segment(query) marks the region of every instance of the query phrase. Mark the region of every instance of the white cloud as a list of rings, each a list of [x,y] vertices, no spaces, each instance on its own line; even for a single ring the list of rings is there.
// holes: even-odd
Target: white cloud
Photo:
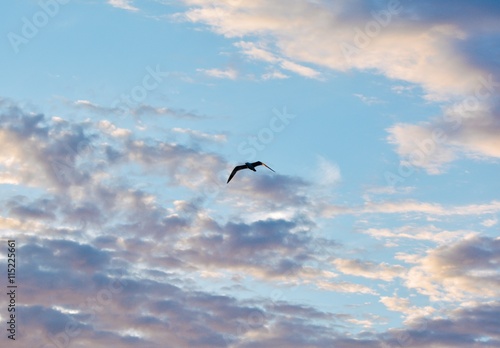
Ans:
[[[492,218],[490,219],[485,219],[481,224],[486,227],[490,227],[494,226],[498,223],[498,219],[496,218]]]
[[[380,195],[406,194],[411,192],[415,190],[415,187],[409,186],[375,186],[367,189],[366,192],[367,194]]]
[[[133,1],[131,0],[108,0],[108,4],[109,4],[114,7],[134,12],[139,10],[138,8],[132,5]]]
[[[110,135],[114,137],[127,137],[131,135],[131,131],[127,129],[121,128],[119,128],[108,120],[100,120],[97,125],[99,129],[100,129],[105,133]]]
[[[310,78],[320,78],[320,73],[314,69],[305,66],[283,58],[278,57],[272,53],[262,45],[260,45],[250,42],[242,41],[235,44],[235,46],[240,48],[245,55],[252,59],[257,60],[263,61],[272,64],[272,66],[278,65],[282,69],[290,71],[302,76]],[[283,78],[284,75],[280,73],[277,73],[280,78]]]
[[[175,127],[171,131],[178,133],[185,134],[189,135],[198,140],[206,140],[208,141],[219,142],[219,143],[228,141],[227,140],[227,136],[224,134],[211,134],[204,132],[202,132],[197,130]]]
[[[380,302],[384,304],[388,310],[403,313],[406,317],[405,323],[411,323],[414,319],[418,318],[427,317],[433,314],[437,310],[431,306],[427,306],[423,307],[412,306],[410,300],[407,298],[403,298],[396,296],[391,297],[385,296],[380,297]]]
[[[362,94],[354,94],[354,96],[355,96],[361,100],[364,104],[369,105],[380,104],[385,102],[376,97],[372,97],[366,96]]]
[[[416,125],[400,124],[389,128],[389,142],[394,144],[398,153],[404,160],[433,174],[442,173],[445,169],[444,165],[458,158],[460,154],[488,158],[500,158],[500,148],[498,114],[498,72],[482,62],[491,50],[478,44],[485,37],[499,37],[500,29],[495,25],[490,25],[452,15],[440,21],[441,13],[448,13],[445,3],[431,6],[398,2],[394,8],[385,3],[372,3],[357,7],[347,0],[331,3],[300,0],[277,3],[258,0],[251,3],[216,0],[209,3],[185,0],[192,7],[184,15],[187,20],[208,25],[212,30],[229,38],[239,38],[237,45],[249,58],[269,63],[310,78],[319,78],[320,74],[317,69],[306,65],[328,68],[337,71],[357,70],[378,72],[391,79],[403,81],[413,87],[397,86],[393,88],[396,94],[420,85],[426,100],[444,102],[452,108],[478,104],[478,109],[473,111],[474,119],[464,120],[457,131],[449,126],[442,129],[447,138],[434,146],[434,150],[419,159],[414,152],[419,150],[418,143],[432,137],[433,130],[442,126],[443,122]],[[493,16],[486,7],[480,14],[489,18]],[[470,4],[464,4],[466,11],[479,11]],[[479,50],[463,48],[477,44],[483,48]],[[378,101],[362,96],[365,102],[372,103]],[[411,20],[408,16],[413,11],[419,14]],[[446,117],[449,112],[445,108],[442,117]],[[481,113],[486,115],[481,121],[478,117]],[[381,15],[386,19],[380,20]]]
[[[410,307],[410,302],[408,298],[390,297],[382,296],[380,300],[380,302],[384,304],[389,310],[394,311],[405,313],[407,313]]]
[[[401,276],[405,271],[405,267],[398,265],[392,265],[385,263],[378,264],[371,262],[359,260],[337,259],[331,262],[339,271],[345,274],[364,277],[371,279],[377,279],[385,281],[391,281],[395,278]]]
[[[362,233],[369,235],[377,239],[408,239],[430,241],[441,244],[451,242],[467,236],[471,236],[476,234],[475,232],[462,230],[452,231],[443,230],[431,225],[429,226],[405,226],[394,229],[383,228],[383,229],[372,228],[362,231]]]
[[[289,76],[279,71],[275,70],[272,71],[267,73],[266,73],[261,76],[263,80],[281,79],[285,79],[289,78]]]
[[[197,69],[197,71],[201,72],[208,76],[216,78],[225,79],[229,79],[234,80],[238,77],[238,73],[236,69],[230,68],[223,70],[214,68],[212,69]]]
[[[405,165],[424,168],[429,174],[438,174],[442,173],[444,164],[452,161],[457,158],[454,150],[448,147],[441,145],[442,143],[432,130],[415,125],[403,124],[397,124],[387,129],[389,135],[387,139],[389,143],[396,145],[396,151],[402,159],[401,163]]]
[[[316,284],[318,288],[325,290],[337,292],[353,293],[366,294],[376,295],[378,293],[369,287],[364,285],[353,283],[341,281],[336,282],[330,281],[331,282],[323,281],[318,281]]]
[[[252,42],[241,41],[236,43],[235,42],[235,46],[241,49],[242,53],[252,59],[257,60],[264,61],[270,63],[276,63],[280,61],[280,58],[277,57],[262,45],[258,45]]]
[[[500,276],[498,265],[500,258],[500,240],[486,237],[470,236],[451,244],[427,251],[426,255],[411,259],[415,265],[410,268],[406,276],[406,286],[416,290],[420,293],[428,296],[433,300],[462,301],[473,298],[494,298],[500,296]]]
[[[415,88],[415,86],[409,86],[397,85],[392,87],[391,86],[391,90],[397,94],[403,94],[406,92],[410,92],[414,90]]]
[[[323,157],[318,155],[317,158],[317,167],[315,171],[316,180],[322,185],[328,186],[336,184],[341,180],[341,174],[339,166],[337,164],[330,161]]]
[[[291,61],[286,60],[282,60],[280,64],[281,68],[288,70],[305,77],[312,78],[318,78],[320,77],[320,73],[314,69],[305,66],[300,64],[295,63]]]
[[[372,213],[395,214],[413,213],[414,214],[426,214],[431,216],[476,215],[492,214],[500,212],[500,201],[492,201],[488,203],[480,204],[475,204],[452,206],[444,206],[438,203],[422,202],[415,200],[402,200],[398,201],[367,201],[364,205],[358,206],[351,206],[327,205],[323,207],[322,214],[326,216],[349,214],[363,214]]]

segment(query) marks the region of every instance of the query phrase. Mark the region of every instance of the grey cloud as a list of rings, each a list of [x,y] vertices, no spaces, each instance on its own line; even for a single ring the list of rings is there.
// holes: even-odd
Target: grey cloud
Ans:
[[[415,266],[409,269],[406,280],[407,286],[429,296],[434,299],[443,298],[450,300],[463,300],[472,296],[480,298],[499,296],[500,270],[499,264],[500,256],[500,240],[487,237],[475,237],[467,238],[448,245],[442,246],[428,252],[424,257],[419,260]]]
[[[0,130],[0,136],[3,130],[3,136],[11,142],[16,142],[10,144],[20,156],[17,160],[22,163],[18,166],[17,173],[11,171],[11,175],[17,174],[25,182],[35,182],[39,185],[43,184],[63,188],[69,185],[80,185],[89,181],[90,175],[88,168],[79,167],[76,161],[77,157],[84,155],[92,150],[90,146],[95,136],[85,132],[86,125],[80,124],[51,126],[43,114],[33,115],[24,111],[17,107],[11,107],[1,113],[2,124]],[[44,178],[48,178],[50,182],[46,182]]]
[[[485,27],[498,26],[496,19],[500,14],[500,7],[497,1],[493,0],[484,0],[476,2],[472,2],[465,0],[456,1],[450,0],[441,1],[437,3],[430,0],[426,0],[417,2],[401,0],[405,10],[406,20],[427,23],[451,23],[463,26]]]
[[[292,206],[300,208],[306,208],[311,204],[305,190],[311,185],[301,178],[290,176],[263,172],[258,175],[254,175],[250,178],[244,177],[235,177],[239,182],[239,184],[233,184],[231,181],[232,186],[228,188],[233,197],[237,197],[250,191],[254,193],[248,201],[249,209],[253,209],[252,206],[258,206],[260,211],[270,211]],[[247,202],[238,202],[244,204]]]
[[[483,347],[488,348],[497,347],[500,342],[500,306],[498,302],[490,302],[482,304],[470,305],[450,311],[445,318],[419,318],[416,323],[404,328],[391,330],[380,336],[385,342],[395,345],[403,345],[411,348],[415,348],[435,346],[450,348],[455,347]]]
[[[2,128],[13,132],[22,137],[34,135],[44,138],[48,136],[48,126],[44,124],[44,115],[39,113],[37,114],[27,114],[19,107],[13,104],[9,104],[7,108],[3,109],[0,115],[0,120],[2,123]]]
[[[58,311],[50,308],[44,307],[40,305],[33,306],[22,306],[18,307],[19,313],[19,317],[21,317],[24,325],[37,326],[41,325],[45,328],[46,332],[52,335],[56,335],[56,334],[64,331],[68,322],[75,322],[73,318]]]
[[[123,117],[128,114],[134,117],[139,118],[143,116],[168,116],[181,119],[186,119],[197,120],[207,118],[204,116],[200,115],[194,111],[188,111],[183,109],[179,109],[163,107],[158,107],[148,104],[127,105],[127,103],[122,103],[117,107],[111,107],[99,105],[87,100],[79,100],[70,104],[75,108],[81,110],[85,110],[98,115],[112,117]]]
[[[190,251],[186,251],[184,256],[195,263],[208,264],[232,268],[248,267],[256,269],[269,275],[278,276],[295,269],[299,269],[307,256],[306,245],[311,242],[311,236],[305,231],[290,232],[292,228],[300,227],[296,222],[283,220],[266,220],[264,221],[257,221],[250,224],[230,222],[220,228],[220,232],[189,238],[187,241],[191,247]],[[283,258],[284,254],[288,256]]]
[[[72,341],[75,346],[92,342],[94,347],[157,346],[162,344],[174,347],[207,347],[232,345],[236,347],[383,347],[384,339],[367,332],[349,337],[337,328],[342,325],[342,315],[325,313],[304,305],[258,298],[244,300],[197,288],[193,273],[215,267],[234,274],[257,275],[265,280],[287,276],[291,278],[308,262],[338,246],[333,244],[322,250],[315,243],[322,240],[313,235],[315,224],[307,216],[296,213],[287,218],[235,220],[224,221],[204,208],[205,200],[196,197],[171,205],[155,201],[158,196],[117,177],[107,181],[93,180],[89,170],[87,180],[74,178],[73,184],[85,183],[77,196],[63,190],[31,200],[14,197],[7,199],[6,211],[13,217],[41,220],[42,225],[26,235],[19,232],[20,277],[27,307],[26,315],[39,316],[27,322],[25,330],[50,335],[60,333],[68,321],[79,322],[85,330]],[[150,169],[188,188],[201,188],[215,169],[226,162],[216,154],[199,152],[189,146],[129,138],[111,143],[104,158],[106,174],[116,174],[108,166],[109,162],[139,164],[151,175]],[[43,157],[68,159],[71,166],[78,168],[78,156],[93,155],[96,140],[91,126],[66,124],[54,125],[43,118],[33,119],[21,112],[17,121],[8,120],[3,129],[25,139],[33,136],[41,147],[35,153],[37,160]],[[256,210],[260,213],[270,208],[299,207],[312,203],[305,191],[310,185],[299,178],[271,173],[242,181],[244,188],[230,187],[237,194],[249,189],[258,196],[249,205],[274,200],[281,202],[274,206],[263,205]],[[498,243],[490,237],[451,245],[435,251],[433,260],[443,267],[465,262],[467,271],[494,271],[498,260]],[[497,305],[452,313],[450,320],[469,343],[483,336],[495,337],[488,342],[492,345],[498,343]],[[428,345],[452,340],[452,324],[429,321],[429,331],[421,332],[416,328],[406,329],[416,342],[419,334]],[[85,303],[87,298],[95,298],[119,277],[122,287],[95,313]],[[79,220],[94,222],[99,227],[75,229],[53,228],[54,220],[75,225]],[[191,180],[201,176],[203,180],[192,187],[182,176]],[[78,310],[77,314],[68,314],[55,306]],[[465,327],[466,317],[476,319],[474,326]],[[432,206],[422,212],[443,211],[443,207]]]
[[[157,116],[169,116],[182,119],[190,119],[194,120],[207,118],[206,117],[199,114],[193,111],[187,111],[182,109],[178,109],[161,107],[156,107],[146,104],[142,104],[131,110],[132,115],[137,116],[150,116],[148,115]]]
[[[35,200],[31,202],[27,202],[28,198],[25,196],[16,196],[11,198],[6,202],[5,206],[9,209],[9,213],[21,219],[39,219],[54,220],[56,216],[54,213],[57,207],[56,203],[53,199],[49,198],[40,198]]]

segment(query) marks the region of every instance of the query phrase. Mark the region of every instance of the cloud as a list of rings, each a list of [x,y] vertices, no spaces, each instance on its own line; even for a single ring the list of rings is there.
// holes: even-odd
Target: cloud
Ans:
[[[419,162],[410,161],[413,165],[427,169],[432,174],[443,173],[445,165],[463,155],[485,158],[500,158],[498,139],[494,135],[498,133],[498,91],[500,72],[490,53],[495,51],[494,43],[500,36],[500,29],[494,19],[499,10],[497,4],[490,2],[480,9],[463,0],[456,6],[447,1],[436,5],[427,1],[412,3],[405,1],[356,3],[341,1],[335,3],[295,0],[280,5],[257,0],[250,5],[242,2],[213,1],[209,3],[185,0],[189,7],[182,15],[185,20],[206,25],[209,29],[230,39],[238,40],[235,44],[248,58],[286,69],[307,77],[318,78],[321,74],[313,67],[319,67],[337,71],[361,70],[378,72],[391,79],[406,82],[404,89],[398,88],[396,92],[420,86],[426,100],[446,103],[439,121],[416,124],[399,124],[388,128],[390,142],[404,161],[419,149],[413,142],[432,139],[433,130],[440,129],[443,133],[442,143],[434,145],[434,149]],[[447,121],[452,118],[453,110],[459,110],[454,122]],[[465,17],[463,13],[475,13],[474,19]],[[466,12],[450,11],[451,7],[462,9]],[[461,119],[457,129],[457,118]],[[364,98],[367,102],[375,101]]]
[[[434,299],[445,299],[449,301],[458,300],[462,301],[472,296],[479,297],[497,297],[500,280],[498,262],[500,258],[500,240],[488,237],[472,236],[448,245],[444,245],[429,251],[417,261],[415,265],[408,271],[406,281],[408,287]]]
[[[397,94],[402,94],[413,91],[415,88],[415,86],[409,85],[410,86],[400,85],[396,85],[392,87],[391,86],[391,90]]]
[[[493,218],[491,219],[485,219],[481,224],[486,227],[490,227],[494,226],[498,223],[498,219],[497,218]]]
[[[495,135],[500,131],[500,123],[496,106],[494,110],[489,110],[487,106],[482,106],[475,110],[465,113],[459,110],[463,109],[459,104],[445,109],[442,119],[417,125],[397,124],[388,129],[389,135],[388,139],[390,143],[395,144],[397,153],[403,158],[403,162],[416,167],[422,167],[432,174],[438,174],[443,172],[446,164],[457,158],[461,154],[470,158],[500,158],[500,143]]]
[[[131,0],[108,0],[108,4],[109,4],[114,7],[126,10],[136,12],[134,11],[139,11],[139,9],[131,4],[134,2]]]
[[[425,202],[421,202],[414,200],[402,200],[398,201],[368,201],[364,204],[359,206],[350,206],[328,205],[324,206],[322,213],[327,216],[349,214],[372,214],[376,213],[389,214],[425,214],[437,216],[454,216],[481,215],[497,213],[500,209],[500,202],[495,200],[488,203],[451,206],[444,206],[438,203]]]
[[[398,265],[391,265],[386,263],[376,264],[372,262],[355,259],[357,260],[347,259],[335,259],[332,263],[336,268],[339,271],[345,274],[364,277],[371,279],[377,279],[385,281],[391,281],[395,278],[403,275],[405,271],[405,267]]]
[[[238,73],[235,69],[231,68],[224,70],[214,68],[212,69],[197,69],[197,71],[201,72],[208,76],[221,79],[227,79],[234,80],[238,77]]]
[[[322,185],[328,186],[336,184],[341,180],[341,174],[340,169],[338,165],[329,161],[321,156],[317,156],[317,167],[316,173],[317,181]]]
[[[404,312],[408,312],[410,306],[410,302],[408,298],[388,297],[383,296],[382,298],[381,296],[380,302],[382,303],[391,310],[393,311]]]
[[[224,134],[211,134],[195,130],[183,128],[174,127],[171,131],[182,134],[186,134],[190,136],[199,141],[208,141],[213,142],[222,143],[227,141],[227,136]]]
[[[193,119],[193,120],[206,118],[206,116],[200,115],[195,111],[188,111],[183,109],[179,109],[164,107],[156,107],[151,105],[145,104],[140,104],[131,108],[130,111],[131,114],[138,117],[143,116],[163,116],[163,115],[181,119]]]
[[[320,75],[320,73],[314,69],[305,66],[291,61],[290,61],[285,60],[280,63],[280,67],[305,77],[312,78],[318,78]]]
[[[121,111],[117,108],[111,107],[107,107],[95,104],[88,100],[76,100],[73,104],[75,107],[80,109],[87,110],[95,114],[100,114],[107,115],[116,114],[120,112]]]
[[[447,147],[439,146],[437,141],[438,137],[436,134],[440,134],[438,130],[434,133],[430,130],[415,125],[401,124],[397,124],[387,129],[389,135],[387,139],[389,143],[396,145],[396,151],[399,156],[403,158],[400,163],[406,165],[424,168],[430,174],[441,174],[444,170],[444,164],[448,163],[456,159],[455,151]]]
[[[0,129],[0,140],[8,151],[0,155],[1,170],[3,178],[17,177],[17,181],[25,184],[46,187],[62,187],[68,185],[79,185],[90,180],[91,175],[89,170],[79,163],[79,159],[88,155],[92,150],[90,145],[96,136],[87,132],[88,125],[84,123],[70,125],[56,121],[53,128],[49,127],[50,123],[43,114],[29,114],[15,107],[12,107],[0,115],[3,123]]]
[[[360,284],[353,283],[344,281],[336,282],[338,281],[319,281],[317,284],[318,288],[330,291],[339,292],[351,293],[362,294],[368,294],[375,295],[378,293],[371,288],[371,287]]]
[[[143,103],[129,103],[123,102],[115,107],[108,107],[96,104],[86,100],[78,100],[70,104],[75,108],[88,111],[92,114],[102,115],[108,117],[118,116],[123,117],[129,115],[139,118],[142,116],[169,116],[181,119],[201,119],[206,117],[196,113],[195,111],[188,111],[183,109],[179,109],[164,107],[158,107]]]
[[[167,178],[170,184],[176,185],[180,185],[191,188],[198,187],[203,184],[209,184],[213,179],[214,168],[218,168],[225,167],[225,163],[218,155],[207,153],[202,153],[192,148],[179,144],[157,141],[129,140],[124,144],[126,155],[129,161],[138,163],[145,168],[169,173]]]
[[[499,201],[457,205],[409,199],[364,202],[358,205],[336,205],[312,193],[315,184],[295,176],[265,172],[251,178],[243,174],[237,185],[226,186],[228,164],[222,156],[196,145],[209,135],[184,126],[176,131],[188,135],[193,144],[140,137],[109,122],[71,122],[20,109],[1,100],[0,139],[4,149],[0,155],[0,179],[18,186],[24,194],[9,195],[1,203],[0,233],[5,240],[14,233],[20,247],[19,271],[23,294],[19,327],[23,330],[26,346],[47,346],[56,339],[76,345],[101,347],[156,346],[162,341],[176,347],[379,347],[394,346],[419,347],[490,347],[499,345],[499,304],[489,299],[498,297],[498,239],[463,230],[421,226],[379,228],[380,219],[456,218],[478,218],[488,226],[500,207]],[[255,2],[189,0],[185,17],[242,44],[236,47],[251,60],[261,61],[272,78],[282,78],[285,71],[318,79],[329,71],[373,71],[412,86],[419,85],[426,100],[444,102],[442,117],[416,124],[400,123],[388,128],[389,140],[403,160],[439,174],[446,164],[463,155],[475,158],[498,158],[496,86],[498,72],[493,52],[498,33],[498,4],[492,1],[479,6],[465,2],[405,2],[380,31],[346,57],[342,44],[358,45],[369,24],[388,10],[385,2],[319,1]],[[406,272],[398,265],[336,256],[341,244],[317,235],[326,218],[349,214],[370,223],[362,232],[374,238],[433,241],[439,245],[396,254],[394,259],[408,263]],[[336,307],[334,314],[294,302],[289,284],[313,288],[321,297],[333,291],[361,298],[378,295],[383,306],[406,316],[406,327],[371,332],[361,320],[357,328],[352,316],[340,313],[346,307]],[[141,104],[117,110],[80,99],[72,105],[94,116],[122,114],[144,115],[197,116],[194,112]],[[384,286],[374,290],[371,283],[347,281],[353,276],[390,281],[401,277],[404,296],[383,296]],[[246,287],[250,280],[260,285],[239,297],[222,293],[221,288]],[[220,78],[238,78],[238,73],[226,68],[199,70]],[[431,303],[445,302],[446,308],[435,312],[415,305],[428,297]],[[331,169],[327,183],[335,183],[342,177],[334,164],[325,161],[323,169]],[[426,140],[430,135],[435,147],[420,160],[412,152],[422,146],[433,147]],[[80,331],[71,337],[65,335],[69,323]],[[132,3],[123,1],[113,4],[134,11]],[[339,237],[336,220],[327,236]],[[337,267],[339,275],[329,271],[330,260]],[[208,283],[206,275],[217,276],[217,282]],[[478,89],[482,76],[488,82]],[[0,305],[5,308],[6,296],[2,296]],[[438,127],[443,135],[435,140]],[[487,97],[488,85],[494,91]],[[213,168],[224,168],[223,175]]]
[[[289,76],[279,71],[275,70],[272,71],[264,74],[263,73],[262,78],[264,80],[281,79],[285,79],[289,78]]]
[[[190,246],[183,257],[194,264],[203,264],[213,269],[221,269],[232,270],[245,269],[245,273],[252,274],[258,277],[281,277],[285,274],[291,276],[302,268],[304,262],[307,258],[307,246],[311,239],[307,231],[299,231],[302,229],[298,222],[282,220],[266,220],[262,221],[256,221],[250,224],[240,223],[229,223],[223,226],[214,225],[204,233],[187,239],[185,243]],[[238,250],[238,255],[231,256],[231,250]]]
[[[377,104],[384,103],[383,101],[376,97],[369,97],[362,94],[354,94],[354,96],[355,96],[361,100],[364,104],[368,105],[372,105]]]
[[[18,218],[22,220],[54,220],[55,216],[54,211],[57,206],[54,201],[50,198],[39,198],[32,202],[27,202],[28,198],[25,196],[15,196],[7,201],[5,205],[9,210],[9,215]]]
[[[100,121],[99,121],[97,127],[105,133],[108,134],[113,137],[127,137],[131,135],[131,131],[127,129],[119,128],[117,127],[109,121],[107,120],[102,120]]]
[[[260,0],[250,6],[241,2],[231,3],[216,1],[209,5],[198,2],[186,1],[186,3],[197,6],[184,13],[188,20],[207,24],[214,31],[229,37],[244,37],[257,36],[257,41],[252,45],[247,39],[245,50],[258,59],[276,57],[292,57],[296,61],[311,63],[337,70],[344,70],[348,68],[365,69],[377,69],[390,77],[421,84],[434,93],[449,93],[450,81],[457,82],[456,88],[466,86],[467,75],[472,69],[467,64],[456,57],[448,60],[448,65],[438,70],[435,65],[421,64],[427,59],[441,59],[452,58],[453,51],[447,41],[464,39],[464,34],[457,23],[447,25],[429,22],[424,25],[411,25],[403,21],[405,4],[401,3],[389,15],[389,22],[383,27],[378,23],[379,33],[374,39],[368,38],[369,43],[360,48],[360,54],[352,57],[346,57],[342,49],[342,44],[356,44],[357,32],[354,28],[363,31],[368,22],[377,20],[371,14],[383,11],[389,12],[387,4],[372,3],[365,6],[354,6],[345,0],[332,6],[297,0],[283,5],[266,3]],[[266,47],[259,38],[274,42],[275,52],[263,56],[262,51],[252,50],[247,47]],[[311,37],[324,38],[321,40],[311,40]],[[431,71],[438,75],[430,74]]]
[[[483,347],[493,347],[500,343],[500,334],[498,330],[498,325],[499,303],[492,300],[491,302],[471,303],[456,307],[456,309],[447,311],[446,316],[442,316],[435,318],[429,318],[425,316],[421,316],[416,318],[404,328],[390,330],[380,336],[387,345],[397,345],[416,348],[421,348],[430,346],[449,347],[468,347],[472,346]]]
[[[382,296],[379,302],[385,305],[388,310],[392,311],[399,312],[405,315],[404,323],[411,324],[417,322],[422,318],[432,316],[437,310],[433,306],[429,306],[419,307],[414,305],[412,306],[409,298],[403,298],[396,296],[390,297],[386,296]]]
[[[310,78],[320,78],[320,73],[313,69],[286,59],[278,57],[269,51],[266,47],[261,44],[257,44],[250,42],[241,41],[235,44],[235,46],[241,49],[243,54],[252,59],[266,62],[271,64],[271,67],[276,68],[277,65],[282,69],[290,71],[302,76]],[[271,75],[275,78],[285,78],[286,75],[276,71]],[[269,74],[265,74],[266,78],[264,79],[269,79]]]
[[[235,46],[241,49],[242,53],[248,57],[254,60],[258,60],[270,63],[277,63],[281,60],[277,56],[270,52],[263,44],[259,43],[259,44],[252,42],[245,41],[242,41],[235,43]]]
[[[465,237],[475,235],[476,233],[472,231],[461,230],[453,231],[442,230],[432,225],[427,226],[404,226],[393,229],[384,228],[380,229],[376,228],[370,228],[361,232],[377,239],[393,239],[397,240],[406,239],[426,241],[431,241],[440,244],[448,243]]]
[[[148,346],[167,341],[178,347],[241,346],[293,346],[334,344],[337,339],[332,332],[332,321],[343,322],[347,316],[323,312],[307,306],[290,303],[283,294],[269,298],[242,299],[200,288],[195,279],[214,272],[222,283],[238,284],[242,274],[283,289],[296,285],[312,287],[317,290],[370,295],[376,294],[370,287],[338,279],[338,275],[321,268],[338,247],[337,243],[311,234],[315,224],[310,218],[307,209],[309,183],[297,177],[264,174],[252,180],[241,179],[241,184],[215,198],[217,203],[231,207],[235,192],[254,191],[258,197],[243,203],[252,211],[243,219],[230,214],[223,220],[206,207],[207,199],[202,190],[213,178],[213,167],[226,167],[225,161],[217,154],[203,152],[187,145],[136,137],[106,120],[78,123],[28,113],[20,109],[3,113],[2,135],[18,140],[9,157],[2,158],[2,163],[12,176],[22,173],[20,185],[36,184],[37,195],[8,196],[0,207],[9,217],[0,219],[0,233],[5,237],[15,228],[20,256],[19,272],[23,275],[23,292],[26,297],[20,309],[26,319],[19,324],[27,334],[37,336],[38,340],[26,339],[33,346],[68,343],[77,345],[92,342],[95,347],[137,345]],[[142,170],[150,177],[169,181],[191,193],[188,199],[179,199],[164,203],[157,191],[136,185],[134,174],[129,172],[124,180],[120,170],[131,167]],[[86,180],[61,183],[52,182],[51,169],[43,163],[53,158],[66,158],[69,166],[87,174]],[[26,149],[18,145],[20,141],[32,141]],[[279,217],[262,217],[265,213],[283,214]],[[21,162],[31,165],[19,168],[11,164]],[[68,336],[68,326],[78,332]],[[187,134],[201,135],[183,127]],[[294,336],[289,335],[289,328],[294,330]],[[354,344],[359,340],[350,338]]]

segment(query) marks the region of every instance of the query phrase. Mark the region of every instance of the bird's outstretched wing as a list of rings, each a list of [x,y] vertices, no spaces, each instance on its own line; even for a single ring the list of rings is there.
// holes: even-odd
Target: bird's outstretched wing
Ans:
[[[240,165],[242,166],[236,166],[231,173],[227,181],[228,184],[229,182],[233,177],[236,173],[236,172],[240,170],[248,168],[244,165]]]
[[[259,161],[252,163],[253,166],[256,167],[254,166],[258,166],[262,165],[266,167],[272,171],[275,172],[275,171],[264,163],[260,161]]]

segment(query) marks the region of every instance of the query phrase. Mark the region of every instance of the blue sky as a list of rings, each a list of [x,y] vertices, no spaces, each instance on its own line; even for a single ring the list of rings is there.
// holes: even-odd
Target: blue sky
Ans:
[[[17,340],[30,347],[467,347],[500,347],[499,262],[500,258],[498,176],[500,152],[500,73],[498,55],[500,6],[494,1],[333,1],[313,0],[269,1],[214,0],[88,1],[41,0],[1,3],[0,54],[0,167],[2,266],[6,270],[7,240],[17,240]],[[257,172],[241,171],[226,185],[227,178],[234,165],[261,160],[277,172],[258,167]],[[8,297],[0,296],[1,309],[7,307]],[[9,312],[2,310],[0,320],[5,323]],[[4,333],[1,341],[13,344]]]

